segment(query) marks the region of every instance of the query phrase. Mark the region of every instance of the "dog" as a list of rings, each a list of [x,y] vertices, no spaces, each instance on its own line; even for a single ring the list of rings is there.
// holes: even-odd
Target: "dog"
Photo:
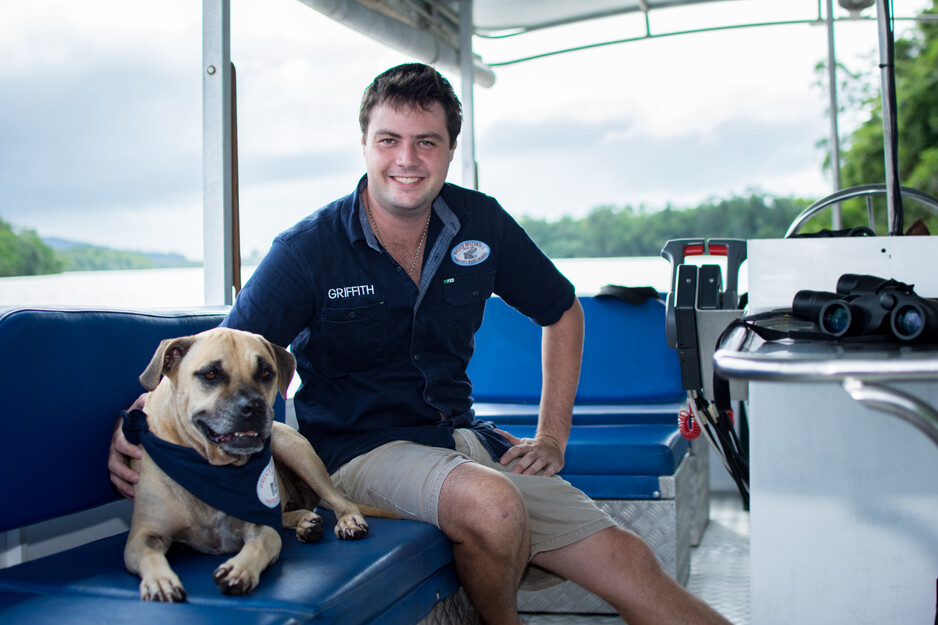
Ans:
[[[334,486],[324,466],[307,439],[291,427],[273,420],[273,404],[278,392],[284,397],[297,365],[291,353],[255,334],[224,328],[217,328],[192,336],[163,340],[139,380],[148,393],[142,410],[124,414],[124,432],[130,442],[146,438],[143,457],[130,463],[140,477],[135,487],[134,508],[124,554],[126,568],[141,578],[140,596],[144,601],[183,602],[187,594],[164,556],[172,543],[180,543],[202,553],[237,553],[217,568],[212,576],[222,593],[241,596],[256,588],[262,571],[278,558],[283,544],[277,527],[295,529],[298,540],[311,543],[322,537],[323,519],[313,511],[322,498],[336,514],[335,534],[341,539],[361,539],[369,530],[361,509]],[[169,474],[185,477],[193,470],[161,468],[154,459],[170,452],[189,455],[215,472],[237,471],[272,456],[255,483],[250,476],[247,496],[252,510],[242,515],[225,512],[197,497]],[[233,482],[225,473],[220,487],[194,483],[190,488],[210,498]],[[256,512],[262,520],[244,521]],[[380,511],[369,509],[371,516],[386,516]]]

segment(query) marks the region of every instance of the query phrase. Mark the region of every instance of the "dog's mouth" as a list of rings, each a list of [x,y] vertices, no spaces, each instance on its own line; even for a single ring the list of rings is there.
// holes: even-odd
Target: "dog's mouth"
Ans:
[[[256,430],[250,429],[240,431],[225,433],[216,432],[203,421],[200,421],[197,425],[207,439],[227,452],[235,455],[252,454],[264,448],[264,439]]]

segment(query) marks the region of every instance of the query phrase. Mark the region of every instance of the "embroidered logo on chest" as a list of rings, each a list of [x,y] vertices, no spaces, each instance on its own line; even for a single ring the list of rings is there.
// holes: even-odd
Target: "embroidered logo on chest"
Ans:
[[[273,460],[272,458],[263,471],[262,471],[257,483],[256,491],[259,501],[269,508],[273,508],[280,504],[280,497]]]
[[[485,243],[475,240],[469,240],[461,243],[454,247],[451,253],[451,258],[454,263],[461,266],[470,266],[479,264],[485,261],[490,255],[490,247]]]

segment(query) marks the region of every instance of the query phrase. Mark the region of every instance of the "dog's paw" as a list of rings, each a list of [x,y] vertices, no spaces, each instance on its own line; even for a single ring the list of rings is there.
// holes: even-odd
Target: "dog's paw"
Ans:
[[[213,574],[213,579],[221,591],[227,595],[243,595],[251,592],[257,585],[259,580],[258,576],[251,571],[238,564],[233,558],[218,567]]]
[[[145,601],[153,601],[173,603],[178,602],[182,602],[186,600],[186,592],[177,576],[173,573],[163,576],[151,576],[142,578],[140,586],[140,598]]]
[[[363,538],[368,534],[369,526],[362,515],[353,514],[349,514],[338,518],[335,528],[335,534],[341,540],[358,540]]]
[[[296,530],[296,534],[298,541],[306,543],[315,542],[319,540],[323,533],[323,522],[321,517],[314,513],[310,512],[297,523]]]

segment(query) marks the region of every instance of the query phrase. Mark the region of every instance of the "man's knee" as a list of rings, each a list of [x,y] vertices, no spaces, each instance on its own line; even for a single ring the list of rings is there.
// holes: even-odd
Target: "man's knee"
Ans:
[[[465,463],[455,468],[444,481],[440,496],[439,513],[441,529],[452,538],[458,540],[463,532],[475,535],[499,534],[507,538],[517,533],[516,539],[527,538],[528,520],[523,498],[520,492],[512,482],[498,472],[475,463]]]

